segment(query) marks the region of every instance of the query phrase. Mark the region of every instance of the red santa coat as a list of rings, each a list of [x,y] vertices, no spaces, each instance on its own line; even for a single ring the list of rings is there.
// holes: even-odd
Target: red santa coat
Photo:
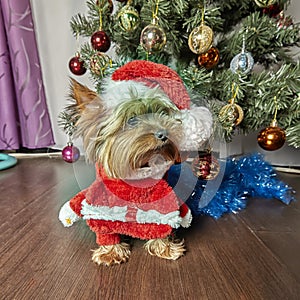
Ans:
[[[103,245],[115,244],[120,242],[120,234],[145,239],[164,238],[171,234],[172,230],[181,226],[188,227],[191,222],[191,214],[189,209],[182,201],[178,199],[174,192],[164,179],[157,179],[149,178],[137,180],[126,180],[112,179],[107,177],[102,169],[97,168],[97,174],[96,179],[93,184],[70,200],[70,206],[76,214],[86,220],[92,231],[96,233],[98,244]]]

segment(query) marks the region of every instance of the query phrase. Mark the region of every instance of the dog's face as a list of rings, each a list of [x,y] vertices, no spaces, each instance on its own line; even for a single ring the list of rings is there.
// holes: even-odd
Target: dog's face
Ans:
[[[131,99],[123,102],[111,109],[106,108],[98,95],[75,81],[72,81],[72,98],[76,100],[76,109],[78,113],[77,132],[82,136],[87,158],[91,161],[99,163],[104,169],[107,175],[113,178],[130,178],[138,169],[145,168],[161,163],[171,165],[179,156],[178,146],[182,136],[182,122],[177,117],[179,112],[178,108],[157,91],[151,92],[141,98],[132,94]]]

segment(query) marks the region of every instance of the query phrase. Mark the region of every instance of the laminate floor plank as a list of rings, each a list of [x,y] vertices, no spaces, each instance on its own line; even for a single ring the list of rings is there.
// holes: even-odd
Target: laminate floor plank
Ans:
[[[247,209],[236,214],[227,215],[217,220],[207,217],[197,217],[190,228],[178,230],[178,235],[186,240],[187,254],[177,261],[169,261],[150,256],[143,248],[144,241],[132,239],[132,253],[128,263],[111,267],[100,267],[91,262],[91,249],[97,248],[94,235],[82,220],[68,228],[64,228],[58,219],[58,212],[63,203],[91,182],[94,177],[93,167],[86,165],[84,161],[79,161],[75,164],[68,164],[58,159],[39,158],[20,160],[15,167],[0,172],[0,216],[1,220],[0,229],[0,300],[21,299],[76,299],[123,300],[139,299],[143,300],[170,299],[214,299],[267,299],[300,299],[300,277],[299,262],[300,252],[299,201],[287,206],[276,200],[250,199]],[[299,176],[281,174],[284,180],[300,192]]]

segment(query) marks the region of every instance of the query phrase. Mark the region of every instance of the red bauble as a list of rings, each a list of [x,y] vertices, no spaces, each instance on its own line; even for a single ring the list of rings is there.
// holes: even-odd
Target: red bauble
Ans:
[[[98,31],[94,33],[91,38],[91,44],[94,49],[101,52],[105,52],[109,49],[111,44],[110,39],[107,34],[103,31]]]
[[[62,156],[63,160],[69,163],[72,163],[77,161],[80,157],[80,152],[78,148],[74,146],[73,145],[72,143],[68,143],[68,145],[67,146],[63,148],[62,152]]]
[[[217,159],[215,157],[214,158],[210,152],[202,151],[204,152],[199,152],[198,156],[194,158],[194,159],[192,163],[192,170],[195,176],[196,176],[200,179],[205,180],[211,180],[216,178],[219,173],[220,170],[220,166]]]
[[[284,9],[283,5],[279,4],[274,4],[272,5],[271,5],[267,7],[263,8],[263,13],[273,18],[277,17],[283,10]]]
[[[85,74],[86,70],[85,65],[84,67],[84,62],[81,60],[79,55],[77,53],[77,55],[70,59],[69,64],[69,68],[72,73],[76,75],[81,75]]]

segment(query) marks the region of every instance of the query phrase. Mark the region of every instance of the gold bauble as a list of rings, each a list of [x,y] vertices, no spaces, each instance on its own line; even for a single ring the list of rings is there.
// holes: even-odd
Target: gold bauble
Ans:
[[[111,60],[109,56],[103,53],[99,52],[98,52],[93,55],[92,56],[90,60],[90,69],[92,73],[102,76],[107,68],[110,66]]]
[[[201,24],[201,25],[193,29],[189,36],[188,43],[190,49],[193,53],[197,54],[201,54],[207,52],[211,46],[213,41],[213,33],[212,29],[208,26]]]
[[[258,133],[257,141],[260,147],[268,151],[272,151],[280,149],[284,144],[286,140],[286,135],[284,130],[277,126],[271,126],[274,125],[278,125],[276,124],[270,124],[272,125],[260,131],[259,135]]]
[[[198,58],[198,63],[199,65],[204,67],[208,70],[212,69],[213,68],[218,64],[220,57],[218,49],[215,47],[211,47],[207,52],[199,55]]]
[[[120,26],[123,30],[128,32],[133,31],[138,27],[140,21],[140,17],[138,12],[135,8],[130,5],[127,4],[121,9],[120,10],[117,17]]]
[[[233,125],[237,126],[238,125],[242,122],[244,115],[243,109],[237,104],[235,103],[230,103],[221,108],[221,109],[219,113],[219,119],[224,121],[221,123],[226,122],[232,122],[232,126]]]
[[[260,7],[265,8],[263,7],[268,7],[278,2],[278,0],[254,0],[255,3]]]
[[[144,28],[141,33],[140,38],[140,43],[144,50],[148,52],[149,53],[154,53],[159,52],[163,49],[166,44],[166,35],[164,31],[161,27],[156,24],[150,24]]]

